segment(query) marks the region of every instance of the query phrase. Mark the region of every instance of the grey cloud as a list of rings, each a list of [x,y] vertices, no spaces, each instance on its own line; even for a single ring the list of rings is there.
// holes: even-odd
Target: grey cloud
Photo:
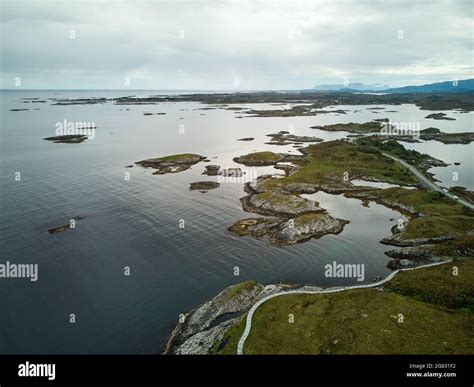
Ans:
[[[124,77],[129,76],[133,88],[204,89],[233,89],[233,77],[238,76],[243,89],[308,88],[318,83],[339,82],[347,75],[352,81],[387,83],[394,86],[413,83],[472,77],[472,3],[468,1],[327,1],[156,1],[63,1],[3,0],[0,20],[2,32],[2,87],[11,87],[15,76],[22,76],[24,87],[39,88],[120,88]],[[76,39],[69,39],[71,29],[76,35]],[[403,39],[398,39],[398,30],[403,30]],[[180,31],[184,31],[184,39],[180,39]]]

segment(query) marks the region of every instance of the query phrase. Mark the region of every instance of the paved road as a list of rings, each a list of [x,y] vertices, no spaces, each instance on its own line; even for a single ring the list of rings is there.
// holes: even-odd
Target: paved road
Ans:
[[[368,288],[377,287],[390,280],[399,272],[434,266],[450,262],[451,260],[447,261],[441,262],[411,268],[400,269],[393,272],[386,278],[378,282],[372,284],[351,286],[317,290],[294,290],[284,291],[270,295],[262,299],[252,306],[247,315],[245,330],[238,343],[237,348],[237,354],[242,356],[245,342],[249,335],[252,325],[252,318],[257,309],[264,303],[269,300],[276,297],[291,294],[323,294],[340,292],[355,289]]]
[[[400,164],[407,168],[421,180],[423,186],[431,190],[439,192],[445,196],[460,203],[461,204],[473,210],[474,210],[474,204],[471,203],[461,198],[456,199],[452,193],[446,192],[439,186],[430,180],[413,166],[409,164],[403,160],[386,153],[382,152],[382,154],[394,160]]]

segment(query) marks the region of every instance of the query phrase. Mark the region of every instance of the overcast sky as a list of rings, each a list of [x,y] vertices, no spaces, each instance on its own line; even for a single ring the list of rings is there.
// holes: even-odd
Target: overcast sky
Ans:
[[[320,83],[342,83],[346,76],[350,82],[379,83],[397,86],[428,83],[446,80],[473,78],[473,1],[415,1],[365,1],[357,0],[325,1],[223,0],[163,1],[158,0],[128,1],[84,1],[0,0],[1,6],[1,88],[14,88],[16,76],[21,78],[21,88],[110,89],[207,89],[211,90],[290,89],[310,88]]]

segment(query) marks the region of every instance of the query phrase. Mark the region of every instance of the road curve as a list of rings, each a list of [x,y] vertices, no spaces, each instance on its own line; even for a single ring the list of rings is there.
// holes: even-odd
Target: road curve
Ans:
[[[422,183],[422,185],[428,189],[439,192],[445,196],[473,210],[474,210],[474,204],[471,203],[461,198],[456,199],[454,195],[448,192],[446,192],[439,186],[426,177],[426,176],[414,167],[403,160],[396,157],[387,153],[382,152],[383,155],[392,159],[407,168],[415,175],[419,178]]]
[[[252,325],[252,318],[257,309],[264,303],[269,300],[276,297],[291,294],[322,294],[342,292],[348,290],[377,287],[391,280],[399,272],[412,270],[434,266],[450,262],[453,260],[449,260],[447,261],[439,262],[416,267],[411,268],[399,269],[393,272],[383,280],[372,284],[348,286],[349,287],[337,287],[328,289],[314,290],[292,290],[279,292],[265,297],[252,306],[247,315],[246,320],[246,324],[244,332],[239,340],[237,347],[237,354],[242,355],[245,342],[249,335]]]

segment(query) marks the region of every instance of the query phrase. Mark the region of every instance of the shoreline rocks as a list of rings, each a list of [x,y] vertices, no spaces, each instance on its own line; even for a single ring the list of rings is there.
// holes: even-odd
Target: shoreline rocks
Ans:
[[[431,244],[437,244],[456,239],[459,235],[452,234],[448,234],[441,236],[437,237],[421,238],[408,239],[404,239],[403,232],[397,233],[383,239],[379,242],[383,244],[398,246],[403,247],[411,247],[424,245]]]
[[[227,287],[216,296],[184,315],[172,332],[168,341],[163,350],[163,354],[212,354],[216,343],[224,339],[225,332],[231,327],[242,321],[246,312],[257,302],[267,296],[286,290],[294,289],[319,290],[319,287],[294,285],[278,284],[263,285],[254,281],[247,281]]]
[[[211,325],[220,317],[231,314],[247,312],[253,304],[262,298],[274,292],[280,291],[283,287],[273,285],[265,286],[254,281],[247,281],[226,288],[216,296],[185,315],[173,331],[164,349],[164,354],[209,353],[216,339],[222,339],[222,335],[228,327],[241,320],[242,316],[222,322],[214,326]]]
[[[384,253],[389,257],[392,258],[387,264],[387,268],[394,270],[409,267],[415,267],[431,263],[435,263],[448,260],[450,258],[434,254],[430,249],[435,245],[422,245],[424,246],[403,247],[399,249],[391,250]]]

